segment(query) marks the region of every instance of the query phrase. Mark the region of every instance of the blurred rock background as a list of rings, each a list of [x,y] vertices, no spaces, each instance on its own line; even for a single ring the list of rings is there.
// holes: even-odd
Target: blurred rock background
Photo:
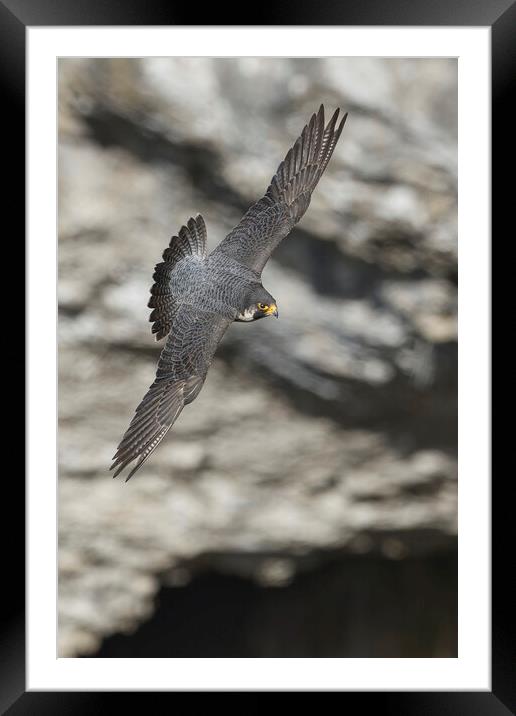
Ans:
[[[456,128],[457,66],[455,60],[341,58],[323,59],[269,59],[149,58],[59,60],[59,655],[64,656],[456,656],[456,551],[457,207]],[[152,272],[170,238],[192,214],[203,213],[213,248],[262,194],[281,159],[322,101],[329,115],[337,105],[350,114],[340,143],[300,225],[277,251],[263,273],[264,286],[279,299],[280,320],[233,325],[224,338],[201,395],[184,413],[160,448],[131,482],[113,481],[107,467],[136,406],[152,381],[160,347],[151,338],[147,304]]]

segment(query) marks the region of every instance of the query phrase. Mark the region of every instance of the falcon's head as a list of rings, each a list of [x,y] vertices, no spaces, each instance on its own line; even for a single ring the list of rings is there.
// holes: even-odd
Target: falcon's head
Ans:
[[[271,316],[278,317],[278,311],[276,301],[262,286],[257,286],[246,296],[244,307],[237,316],[236,321],[244,321],[244,322],[256,320],[264,317]]]

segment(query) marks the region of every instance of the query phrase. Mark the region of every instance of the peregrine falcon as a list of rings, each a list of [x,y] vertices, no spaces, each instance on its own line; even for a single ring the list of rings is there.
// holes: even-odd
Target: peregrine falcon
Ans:
[[[133,418],[119,445],[110,469],[116,468],[114,478],[129,464],[137,460],[126,481],[138,470],[163,439],[185,406],[193,401],[200,392],[218,345],[226,330],[233,321],[249,322],[269,316],[278,316],[277,302],[261,283],[261,273],[273,250],[291,231],[307,210],[312,194],[330,159],[341,134],[347,115],[337,125],[340,109],[336,110],[325,127],[324,108],[321,104],[279,166],[264,196],[248,210],[240,221],[209,256],[206,249],[206,226],[201,215],[191,218],[170,241],[162,256],[163,261],[155,266],[150,300],[152,331],[158,341],[168,335],[157,365],[156,378],[136,410]]]

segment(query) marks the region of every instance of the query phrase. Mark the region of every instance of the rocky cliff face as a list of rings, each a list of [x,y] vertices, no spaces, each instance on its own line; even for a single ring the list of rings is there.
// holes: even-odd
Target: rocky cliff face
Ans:
[[[59,401],[60,655],[94,654],[105,636],[131,630],[153,614],[155,592],[165,584],[182,584],[201,570],[229,573],[267,585],[289,585],[300,571],[317,569],[330,553],[337,559],[423,560],[454,551],[456,536],[456,279],[456,62],[452,60],[309,59],[151,59],[59,61]],[[259,195],[309,116],[321,103],[350,112],[343,136],[302,223],[280,247],[264,271],[263,284],[278,298],[281,320],[231,326],[223,341],[202,393],[183,413],[174,430],[141,472],[127,484],[111,480],[106,468],[136,405],[152,380],[159,349],[151,337],[146,306],[153,267],[178,227],[198,211],[204,215],[213,248]],[[454,647],[423,646],[420,655],[448,655]],[[443,588],[453,597],[455,582],[452,574]],[[391,655],[410,656],[410,647],[401,647]]]

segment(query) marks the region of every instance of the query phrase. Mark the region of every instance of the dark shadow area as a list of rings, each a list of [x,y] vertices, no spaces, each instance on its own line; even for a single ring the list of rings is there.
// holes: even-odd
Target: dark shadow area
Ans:
[[[444,553],[439,555],[396,561],[375,557],[346,557],[299,576],[286,587],[262,587],[247,579],[210,572],[197,577],[189,585],[179,588],[162,588],[158,595],[154,617],[130,635],[117,635],[105,640],[96,657],[448,657],[457,657],[457,553]]]

